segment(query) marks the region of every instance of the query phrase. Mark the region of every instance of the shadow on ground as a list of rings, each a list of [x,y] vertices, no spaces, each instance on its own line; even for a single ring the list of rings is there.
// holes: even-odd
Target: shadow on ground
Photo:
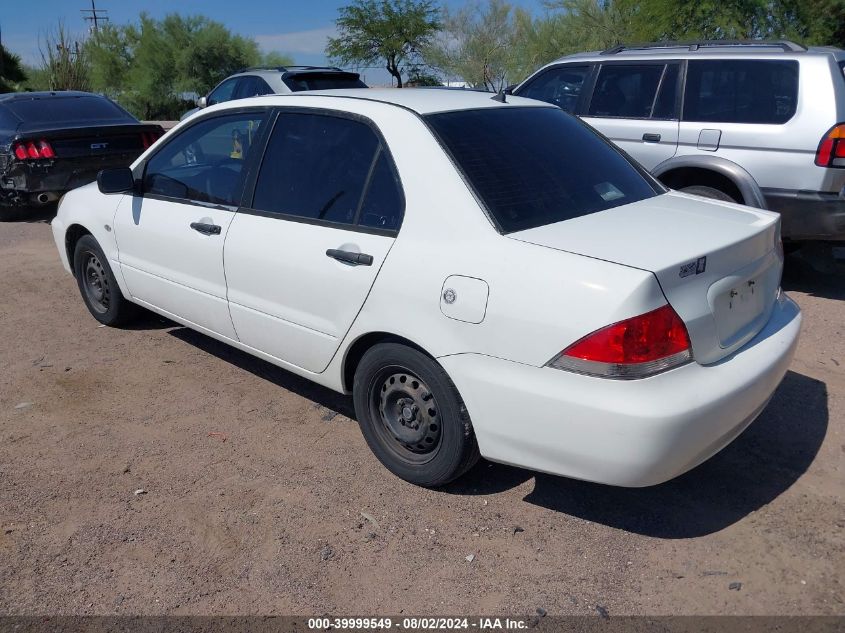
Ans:
[[[769,503],[783,493],[810,467],[821,445],[828,427],[828,397],[825,384],[809,377],[789,371],[763,414],[735,441],[714,457],[685,475],[658,486],[638,489],[618,488],[553,476],[482,461],[462,478],[442,489],[445,494],[492,494],[511,489],[534,477],[534,489],[523,499],[528,503],[627,531],[660,538],[692,538],[720,531]],[[209,337],[177,325],[166,319],[152,315],[138,324],[139,328],[173,327],[168,334],[330,410],[355,419],[351,398],[327,389]]]
[[[319,385],[235,348],[187,328],[177,326],[168,333],[173,336],[278,386],[333,411],[356,420],[351,398]],[[171,322],[164,320],[167,324],[176,325]]]
[[[711,459],[683,476],[658,486],[636,489],[611,487],[526,471],[521,469],[482,463],[462,479],[447,488],[448,492],[458,494],[489,494],[516,486],[535,476],[535,489],[525,497],[525,501],[546,508],[627,531],[659,538],[692,538],[719,531],[772,501],[790,487],[810,466],[824,439],[828,424],[827,390],[823,382],[789,371],[771,402],[760,417],[734,442]]]
[[[845,261],[834,259],[829,251],[831,245],[812,244],[787,256],[785,263],[782,284],[784,290],[802,292],[813,296],[838,300],[845,300]]]

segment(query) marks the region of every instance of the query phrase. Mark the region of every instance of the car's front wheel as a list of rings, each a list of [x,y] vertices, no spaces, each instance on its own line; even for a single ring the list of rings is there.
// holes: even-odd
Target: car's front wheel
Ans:
[[[73,256],[74,273],[85,305],[96,320],[105,325],[114,326],[126,323],[138,313],[138,307],[123,296],[105,255],[95,238],[90,235],[84,235],[76,243]]]
[[[427,355],[408,346],[396,343],[384,343],[375,346],[364,354],[355,372],[353,390],[356,415],[365,438],[372,452],[394,474],[414,484],[431,487],[443,485],[459,477],[475,464],[480,456],[467,410],[456,388],[442,367]]]

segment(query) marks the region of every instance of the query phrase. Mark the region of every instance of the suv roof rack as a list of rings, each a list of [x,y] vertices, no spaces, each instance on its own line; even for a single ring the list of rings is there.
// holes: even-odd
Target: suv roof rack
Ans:
[[[628,45],[619,45],[602,51],[601,55],[613,55],[627,51],[672,48],[687,48],[691,53],[705,48],[730,47],[752,47],[779,48],[785,52],[802,52],[807,51],[807,47],[788,40],[701,40],[699,41],[686,41],[682,42],[674,41],[657,42]]]
[[[289,66],[257,66],[245,68],[237,71],[239,73],[251,71],[265,70],[267,71],[290,72],[309,71],[320,70],[339,71],[343,72],[341,68],[330,66],[291,65]]]

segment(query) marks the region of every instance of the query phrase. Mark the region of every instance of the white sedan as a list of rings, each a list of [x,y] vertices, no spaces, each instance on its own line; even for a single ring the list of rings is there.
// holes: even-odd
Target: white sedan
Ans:
[[[480,457],[541,471],[620,486],[646,486],[666,481],[703,462],[738,436],[763,410],[788,368],[798,340],[801,312],[779,288],[783,263],[778,214],[668,191],[590,128],[549,104],[512,97],[505,103],[482,93],[427,90],[350,90],[254,98],[211,107],[174,128],[128,168],[101,171],[97,182],[66,194],[52,226],[62,263],[76,278],[83,299],[94,318],[107,325],[124,324],[141,306],[339,392],[352,394],[358,420],[370,449],[395,475],[424,486],[439,486],[465,473]]]

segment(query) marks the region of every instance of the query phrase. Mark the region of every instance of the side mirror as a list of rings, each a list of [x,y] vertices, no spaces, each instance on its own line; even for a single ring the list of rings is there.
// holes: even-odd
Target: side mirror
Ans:
[[[518,85],[519,84],[511,84],[504,89],[504,93],[507,95],[512,95],[514,90]]]
[[[197,99],[196,103],[197,107],[202,108],[200,109],[207,107],[208,105],[208,100],[206,96],[202,96]]]
[[[111,168],[100,170],[97,176],[97,183],[100,192],[105,194],[122,193],[128,193],[134,191],[135,187],[134,175],[129,167],[121,167],[119,168]]]

